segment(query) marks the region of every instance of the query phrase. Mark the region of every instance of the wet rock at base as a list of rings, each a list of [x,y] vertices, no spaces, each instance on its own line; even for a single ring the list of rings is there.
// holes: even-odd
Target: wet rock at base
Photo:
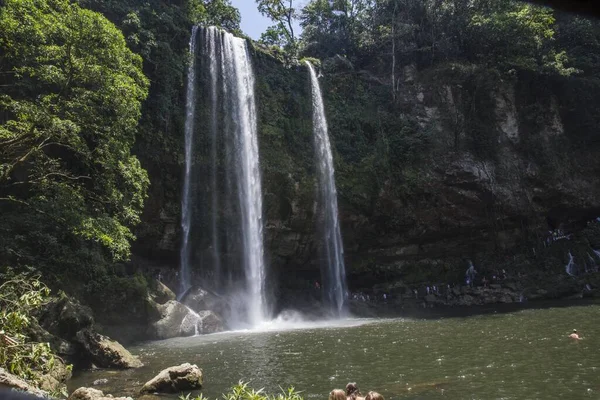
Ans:
[[[221,332],[224,330],[224,324],[220,317],[217,316],[214,312],[206,310],[207,311],[201,311],[197,313],[188,313],[182,322],[180,331],[181,335],[188,336],[194,335],[196,332],[200,334],[207,334]]]
[[[158,305],[158,309],[162,317],[157,321],[152,323],[148,330],[149,336],[158,339],[167,339],[177,337],[181,335],[181,325],[183,320],[189,313],[188,308],[182,304],[172,299],[163,305]]]
[[[36,388],[27,382],[20,378],[16,376],[11,374],[2,368],[0,368],[0,389],[5,387],[22,391],[27,392],[38,397],[42,398],[48,398],[49,394],[42,390]]]
[[[186,390],[194,390],[201,389],[203,384],[203,375],[202,371],[197,365],[193,365],[188,363],[185,363],[178,366],[168,368],[162,371],[156,376],[145,384],[141,389],[141,393],[177,393]]]
[[[194,288],[188,292],[182,300],[182,303],[190,308],[196,312],[204,310],[214,310],[218,312],[218,307],[224,303],[224,299],[202,288]]]
[[[211,311],[205,310],[207,311],[202,311],[198,312],[202,320],[202,324],[200,328],[200,333],[204,334],[215,333],[224,331],[224,323],[222,319],[218,315]]]
[[[90,388],[82,387],[75,390],[68,398],[68,400],[109,400],[107,399],[114,400],[132,400],[132,397],[116,397],[116,398],[111,395],[105,395],[101,390]]]
[[[130,368],[137,368],[144,365],[127,350],[122,345],[106,336],[99,334],[88,329],[84,329],[77,333],[77,340],[83,347],[88,354],[90,359],[96,366],[106,368],[119,368],[123,369]]]

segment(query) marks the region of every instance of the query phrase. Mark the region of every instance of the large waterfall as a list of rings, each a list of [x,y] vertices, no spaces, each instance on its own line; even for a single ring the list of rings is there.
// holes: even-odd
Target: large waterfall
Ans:
[[[256,106],[254,92],[254,76],[246,41],[214,27],[194,27],[189,51],[194,55],[188,71],[187,106],[185,130],[186,138],[185,176],[182,206],[181,295],[190,287],[190,264],[198,280],[194,281],[222,295],[227,304],[226,319],[230,326],[239,327],[256,326],[265,320],[269,312],[265,292],[266,275],[264,261],[261,178],[259,165]],[[196,36],[200,42],[196,56]],[[203,95],[195,95],[196,85]],[[192,160],[196,160],[198,165],[192,168]]]
[[[337,194],[335,182],[333,160],[328,133],[328,128],[319,81],[312,65],[306,62],[310,72],[312,91],[313,117],[313,129],[316,158],[318,166],[319,198],[319,204],[323,219],[324,249],[324,260],[327,264],[322,267],[323,289],[326,299],[334,312],[340,315],[343,311],[345,301],[347,297],[345,268],[343,256],[343,247],[338,216]]]
[[[243,303],[249,324],[255,325],[265,320],[267,312],[266,306],[265,283],[266,276],[264,261],[261,178],[259,164],[257,132],[257,118],[254,91],[254,76],[247,47],[245,40],[210,26],[205,32],[214,32],[204,36],[208,39],[214,40],[217,50],[221,55],[220,71],[222,78],[225,112],[231,113],[229,128],[231,139],[226,144],[233,147],[229,151],[233,156],[234,176],[239,204],[243,253],[242,261],[246,279],[246,297]]]
[[[184,132],[185,136],[185,173],[183,187],[182,201],[181,224],[183,237],[180,252],[180,282],[179,297],[182,297],[191,286],[190,267],[190,251],[189,244],[191,221],[191,190],[192,150],[194,127],[196,95],[196,41],[198,26],[193,26],[189,46],[189,50],[191,58],[190,64],[188,68],[188,74],[186,96],[186,115]]]

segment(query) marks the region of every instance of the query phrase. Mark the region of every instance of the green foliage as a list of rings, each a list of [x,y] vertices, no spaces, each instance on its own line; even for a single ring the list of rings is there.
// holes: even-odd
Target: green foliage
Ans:
[[[577,49],[571,28],[585,35],[589,44],[595,47],[598,42],[598,27],[576,18],[563,18],[563,23],[557,23],[554,12],[550,9],[513,0],[494,2],[483,0],[384,0],[380,1],[350,0],[340,1],[312,0],[301,11],[303,53],[322,58],[331,57],[337,54],[345,55],[354,63],[379,69],[387,63],[394,75],[398,67],[412,63],[422,66],[429,66],[437,63],[460,60],[478,63],[503,70],[518,68],[553,74],[570,75],[580,71],[573,64],[570,49],[575,47],[582,61],[597,65],[597,61],[588,56],[584,61],[583,46]],[[556,41],[558,29],[564,39]]]
[[[375,201],[380,195],[382,189],[391,190],[390,195],[401,197],[411,193],[415,187],[413,178],[419,175],[415,170],[431,149],[431,127],[419,125],[409,112],[392,103],[386,87],[380,84],[373,83],[353,73],[326,75],[322,82],[331,139],[335,157],[336,182],[340,198],[369,215],[375,211],[376,205]]]
[[[230,391],[222,395],[223,400],[303,400],[303,397],[292,387],[285,390],[281,389],[281,393],[275,395],[264,393],[264,389],[256,390],[249,387],[247,383],[240,381],[237,385],[233,386]],[[182,395],[178,398],[181,400],[208,400],[202,394],[194,398],[189,395]]]
[[[297,56],[298,46],[296,36],[294,32],[294,23],[296,11],[293,6],[294,0],[256,0],[259,12],[273,21],[276,25],[269,27],[261,37],[261,42],[267,45],[276,45],[283,48],[293,57]]]
[[[113,274],[98,274],[96,278],[89,281],[84,285],[84,289],[87,302],[96,312],[102,320],[102,314],[110,313],[117,310],[127,318],[131,318],[127,311],[134,308],[138,311],[133,314],[142,319],[146,316],[141,314],[144,302],[149,286],[147,278],[141,274],[137,274],[132,276]]]
[[[373,40],[370,30],[369,21],[374,17],[372,13],[375,9],[375,3],[367,0],[338,0],[334,1],[324,0],[311,0],[302,10],[300,16],[301,25],[303,29],[302,40],[305,52],[321,57],[332,56],[340,53],[354,59],[358,50],[365,47],[367,43]]]
[[[29,1],[7,1],[0,13],[0,44],[3,56],[0,62],[4,91],[0,99],[0,197],[7,212],[19,214],[12,227],[5,227],[7,235],[23,231],[25,219],[39,217],[40,227],[35,231],[49,233],[57,225],[73,236],[99,243],[110,251],[114,259],[128,258],[133,226],[138,223],[149,181],[138,160],[129,153],[134,142],[142,101],[146,98],[148,82],[141,71],[141,58],[127,49],[123,35],[101,15],[81,8],[65,0]],[[45,224],[53,224],[46,232]],[[30,237],[36,232],[24,233]]]
[[[9,277],[4,276],[0,277],[6,280],[0,286],[0,365],[11,373],[27,380],[35,381],[42,375],[51,371],[55,362],[55,356],[52,352],[48,343],[35,343],[28,340],[26,333],[33,320],[33,313],[38,309],[48,303],[50,291],[37,277],[25,275],[17,275]]]

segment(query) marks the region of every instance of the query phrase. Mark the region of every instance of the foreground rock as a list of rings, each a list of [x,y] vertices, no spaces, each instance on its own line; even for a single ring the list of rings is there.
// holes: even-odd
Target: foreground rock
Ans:
[[[69,396],[68,400],[129,400],[133,399],[130,397],[118,397],[116,398],[111,395],[105,395],[101,390],[90,388],[82,387],[77,389]]]
[[[203,375],[202,371],[198,366],[187,363],[185,363],[178,366],[168,368],[162,371],[155,377],[146,383],[141,389],[141,393],[176,393],[187,390],[196,390],[202,388],[203,380]]]
[[[41,389],[48,392],[58,392],[66,388],[66,383],[71,377],[71,370],[61,359],[56,357],[50,370],[47,374],[43,375],[38,375],[37,379],[38,381],[37,386]]]
[[[77,340],[83,347],[88,354],[91,360],[97,367],[108,368],[118,368],[122,369],[133,368],[137,368],[144,365],[119,343],[105,336],[99,334],[88,329],[85,329],[78,332],[76,335]]]
[[[36,388],[27,382],[9,373],[1,367],[0,369],[0,388],[7,388],[14,389],[27,392],[38,397],[49,397],[48,393]]]

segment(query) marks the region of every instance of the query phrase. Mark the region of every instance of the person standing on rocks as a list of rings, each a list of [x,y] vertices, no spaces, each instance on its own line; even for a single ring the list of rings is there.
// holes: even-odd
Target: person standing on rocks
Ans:
[[[466,272],[467,281],[468,281],[470,286],[473,286],[474,284],[475,274],[476,276],[477,272],[474,267],[473,263],[470,260],[469,263],[470,265]]]

